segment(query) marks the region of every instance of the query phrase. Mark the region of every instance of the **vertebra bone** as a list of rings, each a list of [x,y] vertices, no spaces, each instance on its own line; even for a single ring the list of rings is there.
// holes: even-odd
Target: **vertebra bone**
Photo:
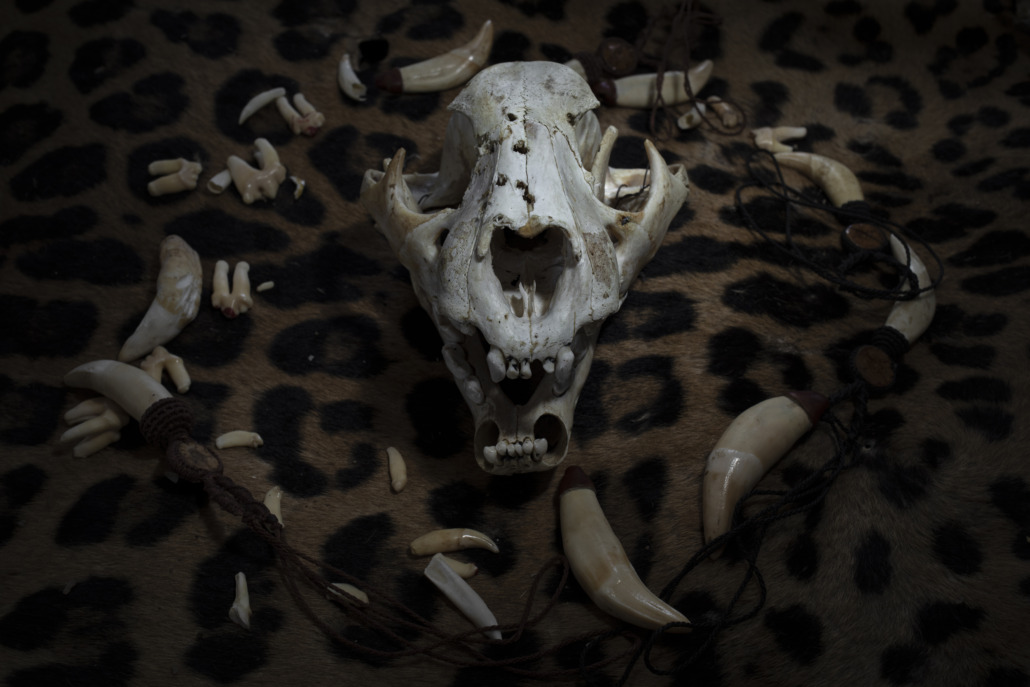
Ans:
[[[640,579],[629,560],[621,543],[611,528],[598,502],[592,482],[579,466],[569,466],[559,484],[560,522],[564,550],[577,581],[595,604],[603,611],[615,617],[642,628],[657,629],[671,623],[690,623],[684,615],[652,593]],[[673,627],[668,632],[687,632],[689,627]]]
[[[341,91],[354,100],[361,102],[365,101],[367,97],[367,87],[360,80],[354,70],[351,61],[349,53],[345,53],[341,59],[338,66],[338,83]]]
[[[420,556],[446,552],[451,552],[469,548],[482,548],[496,553],[500,552],[497,546],[487,535],[475,530],[466,528],[451,528],[434,531],[421,536],[410,543],[410,550],[413,555]]]
[[[790,393],[763,401],[742,412],[724,432],[707,458],[702,503],[704,536],[706,544],[729,530],[736,505],[798,440],[816,424],[828,406],[827,398],[817,392],[805,391]]]
[[[160,196],[195,189],[203,166],[198,162],[188,161],[182,158],[171,160],[160,160],[150,163],[147,171],[152,175],[164,175],[148,183],[148,191],[151,196]]]
[[[191,379],[186,369],[182,358],[172,354],[162,346],[157,346],[140,364],[141,368],[149,374],[157,382],[161,383],[162,373],[166,371],[180,394],[187,392],[191,385]]]
[[[260,198],[274,199],[278,192],[280,185],[286,177],[286,168],[281,164],[278,154],[269,142],[263,138],[259,138],[255,140],[256,151],[255,156],[258,161],[260,169],[255,169],[242,159],[234,155],[227,158],[227,165],[235,185],[247,205]]]
[[[493,39],[493,21],[487,20],[473,39],[466,44],[439,56],[397,69],[393,69],[378,76],[375,81],[377,88],[393,93],[412,93],[442,91],[465,83],[484,67],[489,56]]]
[[[250,292],[249,265],[246,261],[237,262],[233,274],[233,288],[230,294],[228,282],[228,262],[219,259],[216,263],[213,278],[211,302],[212,306],[219,309],[225,317],[232,319],[248,311],[254,305]]]
[[[409,270],[416,295],[445,342],[444,358],[475,419],[474,449],[477,462],[487,473],[502,474],[551,469],[563,460],[568,449],[574,409],[588,372],[601,323],[619,308],[637,274],[657,250],[672,219],[687,196],[686,175],[678,164],[671,169],[651,142],[644,143],[651,170],[618,170],[607,165],[618,132],[612,127],[602,136],[592,109],[599,105],[586,83],[569,67],[544,61],[495,65],[478,73],[453,102],[438,173],[403,174],[404,149],[383,163],[385,171],[368,170],[360,198],[400,261]],[[630,209],[613,207],[627,179],[639,192]]]
[[[119,361],[130,361],[147,355],[157,346],[166,343],[178,335],[185,326],[196,317],[199,310],[199,302],[202,284],[202,270],[198,254],[180,237],[173,234],[163,240],[160,247],[161,268],[157,280],[157,293],[149,309],[135,331],[124,344],[118,356]]]
[[[424,571],[425,576],[479,629],[498,625],[496,618],[479,595],[443,560],[442,554],[435,554]],[[494,629],[483,632],[491,639],[500,640],[502,636],[499,630]]]

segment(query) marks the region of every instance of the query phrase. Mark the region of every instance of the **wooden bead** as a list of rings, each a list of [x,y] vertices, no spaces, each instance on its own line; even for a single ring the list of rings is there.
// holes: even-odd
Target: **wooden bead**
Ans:
[[[885,232],[881,228],[869,223],[856,223],[847,227],[843,233],[842,240],[846,248],[851,250],[884,251],[888,250],[888,239]]]
[[[871,345],[864,345],[856,350],[853,359],[853,366],[856,373],[872,388],[876,390],[883,390],[892,386],[895,379],[894,364],[889,355],[881,349]]]

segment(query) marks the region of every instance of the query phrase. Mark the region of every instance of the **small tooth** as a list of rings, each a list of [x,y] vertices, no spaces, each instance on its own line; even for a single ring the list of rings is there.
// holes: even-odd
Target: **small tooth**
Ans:
[[[519,442],[514,442],[509,450],[514,449],[514,454],[519,457],[522,457],[524,454],[524,448],[523,444]]]
[[[529,379],[532,375],[531,366],[531,362],[528,358],[521,361],[520,372],[520,377],[524,379]]]
[[[523,440],[521,445],[524,455],[532,456],[534,451],[534,444],[533,440],[528,437]]]
[[[464,388],[466,397],[474,404],[478,405],[484,402],[484,394],[480,383],[476,377],[467,377],[464,382]]]
[[[496,465],[498,461],[498,454],[497,450],[495,446],[486,446],[483,450],[484,459],[487,463],[492,465]]]
[[[533,441],[534,451],[534,455],[539,458],[542,458],[547,452],[548,447],[548,443],[546,438],[540,438]]]
[[[570,347],[565,346],[559,352],[555,371],[554,394],[561,395],[567,391],[571,382],[574,361],[575,357],[573,352]]]
[[[457,381],[462,381],[466,379],[471,372],[471,368],[466,360],[464,351],[458,343],[447,343],[442,350],[442,355],[448,368]]]
[[[550,357],[545,359],[543,363],[543,369],[545,373],[550,374],[554,373],[555,367],[555,359]]]
[[[509,358],[507,366],[506,375],[509,379],[514,379],[520,376],[520,367],[518,362],[513,358]]]
[[[487,357],[487,362],[492,382],[496,384],[500,382],[506,376],[506,366],[504,356],[500,349],[492,345]]]

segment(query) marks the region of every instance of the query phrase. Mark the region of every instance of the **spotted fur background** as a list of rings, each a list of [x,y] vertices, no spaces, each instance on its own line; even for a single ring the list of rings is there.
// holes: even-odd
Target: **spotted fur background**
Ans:
[[[421,575],[425,561],[407,555],[407,542],[435,527],[473,526],[496,538],[502,553],[469,552],[481,573],[471,582],[503,622],[517,621],[533,574],[561,549],[554,493],[561,472],[489,479],[472,461],[471,418],[440,357],[441,341],[417,304],[405,273],[356,201],[363,172],[404,146],[412,171],[436,170],[453,91],[394,97],[371,88],[366,103],[351,102],[336,87],[336,62],[366,37],[386,37],[389,55],[359,71],[366,84],[385,69],[440,53],[469,39],[487,17],[497,24],[491,62],[567,59],[609,35],[634,38],[661,3],[607,0],[372,2],[333,0],[194,3],[150,0],[11,0],[0,7],[0,617],[0,671],[7,685],[303,684],[530,685],[520,675],[443,665],[426,659],[370,660],[329,644],[289,599],[268,548],[189,485],[170,483],[133,422],[114,445],[80,460],[58,445],[63,413],[88,394],[63,388],[62,375],[80,363],[114,356],[153,298],[160,240],[179,233],[200,253],[206,275],[202,313],[167,347],[185,359],[194,383],[187,395],[203,442],[235,428],[259,431],[264,447],[222,451],[227,473],[258,495],[279,484],[290,543],[375,585],[451,631],[468,627]],[[852,466],[814,509],[770,525],[757,560],[767,594],[762,608],[706,645],[707,630],[725,611],[747,567],[735,551],[695,567],[670,597],[700,628],[655,652],[657,669],[702,649],[688,673],[657,677],[638,661],[630,685],[966,685],[1010,687],[1030,685],[1030,473],[1028,451],[1030,102],[1027,24],[1009,0],[785,1],[707,4],[723,21],[701,29],[692,57],[715,61],[714,77],[703,92],[738,102],[749,126],[805,125],[809,134],[797,147],[839,159],[855,170],[874,210],[927,242],[944,263],[935,320],[901,365],[894,389],[872,397]],[[790,264],[748,229],[733,201],[753,147],[747,131],[726,137],[704,127],[658,141],[665,159],[686,165],[691,197],[619,312],[603,330],[566,459],[592,475],[610,521],[649,587],[661,590],[700,546],[699,489],[706,454],[733,416],[757,401],[795,388],[833,392],[851,380],[846,358],[885,318],[890,304],[858,299]],[[288,181],[274,201],[245,206],[233,189],[217,197],[201,188],[231,154],[246,157],[256,136],[267,137],[307,190],[296,200]],[[570,580],[546,620],[494,656],[528,654],[588,630],[616,628]],[[276,86],[304,93],[328,119],[317,137],[293,136],[272,107],[237,125],[239,111],[252,94]],[[214,262],[248,260],[253,283],[274,281],[249,313],[230,321],[207,305]],[[818,428],[765,477],[763,488],[783,489],[801,481],[834,455],[829,432]],[[178,155],[205,163],[200,190],[157,199],[146,194],[148,162]],[[613,166],[643,166],[648,114],[602,107],[598,118],[621,129]],[[842,258],[837,223],[814,213],[797,218],[795,241],[832,262]],[[249,633],[227,618],[236,571],[247,573],[255,615]],[[392,444],[408,458],[409,486],[391,493],[383,450]],[[383,642],[322,605],[317,610],[344,634],[377,647]],[[538,671],[576,668],[581,646],[532,662]],[[748,197],[748,207],[766,222],[779,218],[769,201]],[[593,674],[596,684],[614,684],[623,664]],[[558,583],[552,574],[537,594],[540,608]],[[756,604],[758,587],[750,585],[736,614]],[[818,191],[790,172],[788,181],[818,197]]]

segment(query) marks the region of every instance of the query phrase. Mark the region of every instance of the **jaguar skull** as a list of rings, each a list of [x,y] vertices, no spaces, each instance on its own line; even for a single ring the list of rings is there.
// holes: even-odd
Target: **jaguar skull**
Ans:
[[[607,164],[618,133],[612,126],[602,135],[593,109],[599,105],[585,81],[570,68],[549,61],[498,64],[477,74],[453,102],[438,173],[403,174],[405,152],[402,148],[379,169],[365,172],[360,199],[410,275],[417,298],[434,322],[443,341],[443,357],[473,415],[475,457],[481,469],[497,475],[546,470],[559,465],[568,451],[574,409],[588,374],[601,323],[619,309],[635,276],[659,248],[668,226],[687,196],[687,179],[681,165],[668,166],[650,140],[645,143],[650,169],[613,169]]]

